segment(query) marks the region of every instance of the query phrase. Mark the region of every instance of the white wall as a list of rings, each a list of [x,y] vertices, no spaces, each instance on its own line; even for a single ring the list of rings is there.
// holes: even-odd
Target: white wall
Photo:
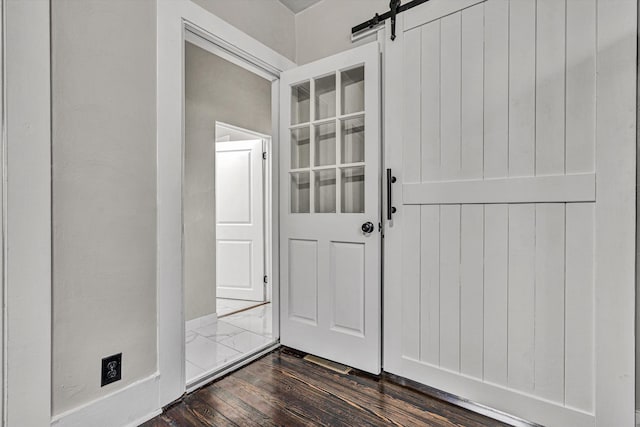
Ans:
[[[362,40],[355,44],[351,43],[351,28],[371,18],[377,13],[381,14],[389,10],[389,0],[324,0],[299,13],[295,17],[296,39],[296,62],[301,65],[349,49],[354,46],[371,41],[371,37]]]
[[[215,144],[215,122],[220,121],[264,134],[271,134],[271,82],[202,49],[190,43],[186,43],[185,56],[185,124],[184,251],[186,321],[214,313],[216,309],[215,268],[215,173],[214,166]]]
[[[290,10],[277,0],[191,0],[195,3],[249,35],[284,56],[294,61],[296,53],[294,15]]]
[[[120,389],[156,371],[156,79],[156,4],[154,0],[95,0],[89,1],[57,0],[52,3],[52,20],[53,216],[53,344],[52,393],[53,415],[67,411]],[[100,388],[101,357],[123,352],[122,381]]]
[[[351,43],[351,27],[372,18],[376,13],[382,13],[388,10],[389,0],[324,0],[302,11],[295,15],[277,0],[235,0],[231,2],[223,0],[192,0],[192,1],[278,52],[301,65],[348,49],[372,40],[371,36],[355,44]]]
[[[640,412],[640,335],[639,331],[640,325],[640,310],[637,309],[640,307],[640,275],[638,269],[640,265],[640,233],[637,231],[640,230],[640,215],[637,214],[640,212],[640,198],[637,197],[640,190],[640,167],[637,171],[636,182],[636,373],[635,386],[636,384],[635,404],[636,410]],[[636,143],[640,143],[640,108],[636,108],[637,125],[636,134]],[[637,71],[637,99],[640,100],[640,67]],[[637,151],[637,164],[640,164],[640,148]],[[637,40],[640,46],[640,29],[639,29]],[[640,7],[638,10],[638,22],[640,22]],[[640,64],[640,58],[638,63]]]
[[[50,130],[50,33],[49,28],[50,4],[44,1],[14,1],[2,0],[2,7],[2,68],[3,108],[1,141],[3,150],[3,217],[2,232],[4,265],[2,311],[3,365],[3,385],[0,424],[4,426],[46,426],[50,418],[51,338],[51,289]]]

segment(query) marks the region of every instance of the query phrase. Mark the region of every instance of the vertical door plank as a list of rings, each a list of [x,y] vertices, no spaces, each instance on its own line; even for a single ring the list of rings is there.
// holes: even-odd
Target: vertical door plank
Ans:
[[[404,225],[403,229],[402,288],[402,355],[411,358],[418,360],[420,356],[420,260],[420,240],[421,236],[420,229],[420,206],[405,205],[403,215]]]
[[[435,205],[421,206],[421,284],[420,316],[421,326],[420,332],[421,336],[420,360],[437,365],[439,361],[440,317],[440,237],[440,207]]]
[[[535,205],[529,204],[509,205],[509,283],[508,316],[508,383],[509,387],[528,392],[533,391],[534,371],[534,308],[535,292],[534,288],[535,268]]]
[[[507,370],[508,282],[508,205],[485,205],[485,218],[484,256],[485,260],[484,275],[484,380],[504,386],[507,386]]]
[[[565,0],[537,0],[536,54],[536,175],[564,174],[565,151],[565,134],[565,10],[566,4]]]
[[[484,313],[484,285],[483,281],[484,247],[484,205],[463,205],[461,209],[461,252],[460,275],[461,279],[460,294],[460,369],[462,373],[479,379],[483,379],[483,365],[484,329],[483,325]]]
[[[533,176],[535,168],[535,33],[535,1],[530,1],[510,1],[509,70],[509,176]]]
[[[501,0],[490,0],[485,3],[485,22],[484,29],[485,33],[484,60],[484,80],[485,84],[484,101],[484,178],[502,178],[508,176],[509,130],[509,13],[509,2]]]
[[[462,98],[461,119],[461,178],[483,178],[483,133],[484,124],[483,113],[484,103],[483,98],[484,84],[483,67],[484,57],[484,4],[480,4],[473,7],[463,10],[461,19],[462,31],[462,83],[461,94]]]
[[[421,182],[421,105],[421,61],[420,56],[421,34],[421,29],[417,28],[405,34],[404,49],[405,78],[404,79],[404,117],[405,128],[403,134],[403,163],[404,167],[403,176],[404,183],[415,182]]]
[[[566,291],[565,384],[565,404],[570,407],[577,408],[587,412],[593,412],[594,382],[593,374],[594,364],[594,351],[593,324],[594,308],[593,304],[594,292],[594,237],[593,233],[594,221],[594,204],[567,204],[566,211]]]
[[[567,44],[566,85],[566,173],[581,173],[594,171],[595,163],[595,122],[596,100],[595,96],[596,86],[596,0],[567,0],[567,19],[566,40]]]
[[[420,306],[420,206],[404,206],[403,243],[403,254],[402,308],[403,341],[402,355],[419,360],[420,350]],[[405,56],[404,60],[406,73],[404,83],[405,128],[403,135],[403,162],[404,166],[403,177],[404,182],[421,182],[420,145],[421,126],[420,121],[420,69],[421,63],[420,56],[421,30],[418,28],[405,34]]]
[[[441,145],[441,178],[446,179],[458,178],[460,174],[461,158],[461,26],[461,12],[444,17],[441,21]]]
[[[455,371],[459,371],[460,365],[460,205],[442,205],[441,209],[440,238],[440,349],[440,366]]]
[[[422,181],[433,181],[438,179],[440,175],[440,152],[441,148],[440,133],[440,60],[441,56],[440,27],[440,19],[422,27],[422,68],[422,92],[421,96],[422,108]]]
[[[536,251],[535,255],[536,265],[535,280],[536,284],[535,295],[535,394],[555,402],[564,402],[564,355],[565,259],[565,205],[560,203],[536,204]]]

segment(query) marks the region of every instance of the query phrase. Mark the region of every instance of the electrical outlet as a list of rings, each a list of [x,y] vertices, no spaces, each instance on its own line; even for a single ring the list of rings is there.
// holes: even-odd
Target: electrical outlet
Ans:
[[[101,387],[103,387],[106,385],[120,380],[122,376],[121,367],[122,369],[122,353],[102,358],[102,364]]]

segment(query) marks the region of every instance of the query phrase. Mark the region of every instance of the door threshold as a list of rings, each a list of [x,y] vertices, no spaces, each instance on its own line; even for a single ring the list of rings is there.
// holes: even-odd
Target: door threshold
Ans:
[[[233,360],[209,372],[202,375],[187,383],[186,388],[186,393],[189,394],[207,385],[215,380],[227,375],[245,366],[271,352],[278,349],[281,345],[278,339],[272,342],[259,347],[254,351],[235,360]]]
[[[265,302],[257,303],[253,305],[233,311],[217,317],[220,319],[236,314],[249,310],[265,305],[269,304],[270,302],[271,301],[267,301]]]

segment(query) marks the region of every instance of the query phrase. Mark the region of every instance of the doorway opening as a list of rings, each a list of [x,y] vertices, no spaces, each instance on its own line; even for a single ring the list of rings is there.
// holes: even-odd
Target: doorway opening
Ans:
[[[271,301],[273,293],[269,279],[272,275],[272,201],[271,157],[273,128],[272,105],[272,90],[273,80],[244,66],[241,62],[217,51],[214,44],[187,32],[184,53],[185,102],[183,212],[183,249],[185,305],[185,376],[187,391],[193,390],[271,348],[277,342]]]
[[[218,319],[229,317],[230,321],[243,316],[253,317],[267,315],[260,307],[271,303],[271,296],[268,270],[269,240],[266,224],[268,213],[265,202],[268,196],[266,160],[270,152],[271,136],[221,122],[217,122],[215,126],[216,192],[216,311]],[[253,326],[249,329],[263,337],[272,331],[262,321],[257,327]],[[246,312],[241,316],[234,316]]]

